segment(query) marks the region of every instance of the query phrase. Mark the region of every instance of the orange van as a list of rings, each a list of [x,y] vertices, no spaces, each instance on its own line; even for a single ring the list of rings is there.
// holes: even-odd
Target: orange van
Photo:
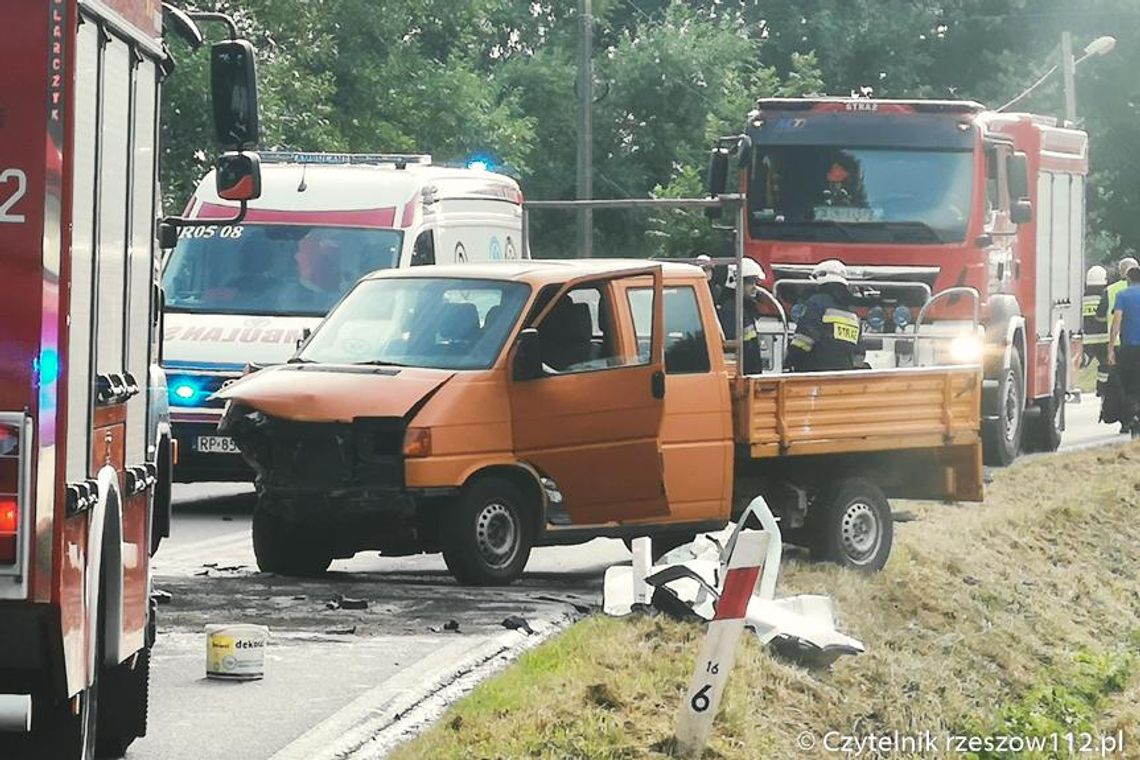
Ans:
[[[725,359],[718,322],[703,271],[687,264],[575,259],[435,266],[377,272],[361,280],[288,363],[246,376],[217,394],[228,401],[220,432],[231,435],[257,473],[258,500],[253,523],[254,547],[261,570],[293,574],[318,573],[334,559],[372,548],[390,556],[440,550],[454,577],[467,584],[507,583],[521,575],[532,546],[583,542],[596,537],[655,536],[655,551],[726,524],[734,513],[734,482],[739,504],[764,491],[791,528],[813,528],[819,554],[855,567],[880,568],[891,550],[891,516],[885,493],[937,498],[981,498],[977,408],[980,379],[977,367],[739,378]],[[875,426],[865,413],[877,403],[886,412],[899,405],[908,423]],[[832,424],[850,418],[853,406],[863,408],[865,424]],[[898,449],[905,449],[906,467],[897,466]],[[909,408],[904,394],[918,388]]]

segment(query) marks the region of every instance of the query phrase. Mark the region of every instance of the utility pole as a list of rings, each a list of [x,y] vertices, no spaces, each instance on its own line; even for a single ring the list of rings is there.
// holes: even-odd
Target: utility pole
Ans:
[[[1076,122],[1075,81],[1074,83],[1075,61],[1073,56],[1071,34],[1065,30],[1062,34],[1061,49],[1065,104],[1065,126],[1073,126]]]
[[[593,93],[592,40],[593,23],[590,0],[578,0],[579,32],[579,50],[578,93],[579,100],[577,162],[577,199],[582,200],[592,199],[592,110]],[[593,231],[592,208],[579,209],[577,244],[579,255],[584,258],[592,258],[592,235]]]

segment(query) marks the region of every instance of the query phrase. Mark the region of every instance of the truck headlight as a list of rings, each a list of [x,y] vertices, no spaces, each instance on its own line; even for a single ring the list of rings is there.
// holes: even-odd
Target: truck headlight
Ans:
[[[975,335],[961,335],[952,339],[949,348],[949,354],[952,361],[956,363],[969,364],[981,363],[983,353],[983,343],[981,338]]]

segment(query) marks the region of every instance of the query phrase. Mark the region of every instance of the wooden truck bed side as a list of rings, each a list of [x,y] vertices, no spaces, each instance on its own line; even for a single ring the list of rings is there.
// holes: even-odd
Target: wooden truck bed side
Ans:
[[[980,429],[981,368],[968,366],[750,376],[733,381],[734,432],[738,450],[746,450],[754,462],[807,458],[834,461],[837,455],[862,455],[864,459],[891,463],[891,469],[906,472],[891,489],[896,496],[911,498],[947,498],[974,501],[983,499]]]

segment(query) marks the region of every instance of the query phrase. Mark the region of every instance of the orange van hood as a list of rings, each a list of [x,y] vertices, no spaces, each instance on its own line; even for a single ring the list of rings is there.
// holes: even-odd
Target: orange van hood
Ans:
[[[312,365],[284,365],[267,368],[245,377],[219,391],[215,397],[240,402],[271,416],[301,422],[349,422],[358,417],[402,417],[418,402],[453,376],[454,371],[417,368],[346,366],[317,368]]]

